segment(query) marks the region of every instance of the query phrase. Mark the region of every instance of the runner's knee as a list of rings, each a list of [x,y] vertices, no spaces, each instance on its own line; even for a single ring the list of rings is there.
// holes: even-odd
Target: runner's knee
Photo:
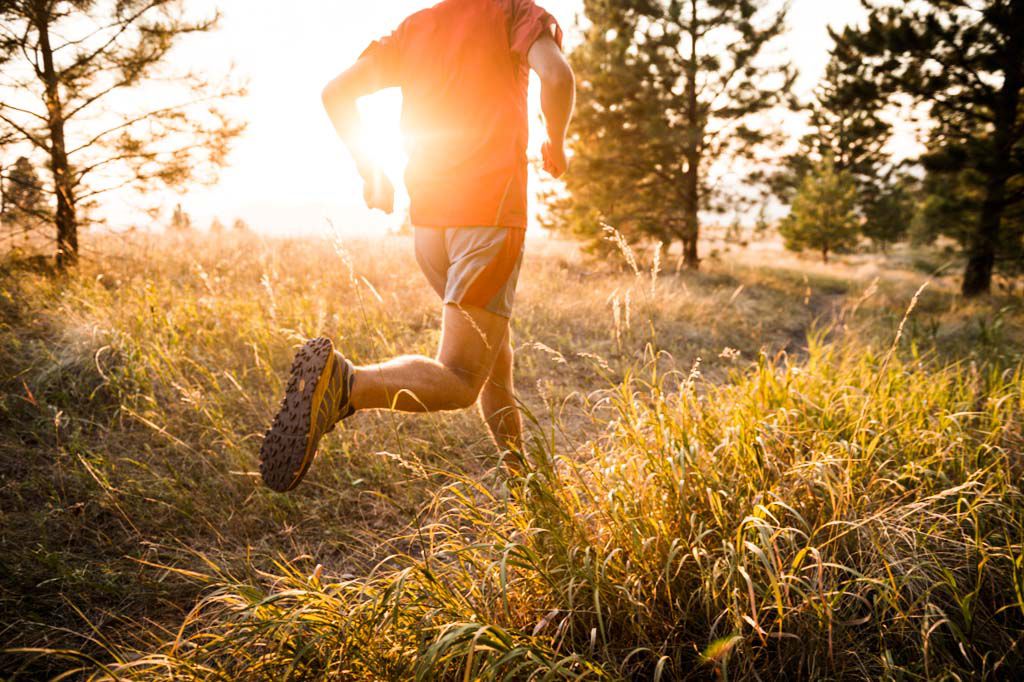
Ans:
[[[473,406],[477,401],[487,379],[470,375],[466,371],[455,368],[448,368],[457,379],[452,390],[450,401],[455,409],[464,409]]]
[[[452,401],[456,409],[465,409],[474,405],[477,401],[482,388],[481,386],[477,386],[467,383],[462,383],[452,397]]]

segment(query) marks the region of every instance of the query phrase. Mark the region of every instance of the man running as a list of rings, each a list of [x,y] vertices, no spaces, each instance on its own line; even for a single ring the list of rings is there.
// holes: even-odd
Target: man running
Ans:
[[[356,368],[323,337],[308,341],[296,354],[283,403],[263,441],[260,454],[262,477],[277,492],[293,489],[308,470],[322,436],[358,409],[387,409],[416,412],[464,409],[477,403],[498,447],[504,452],[521,452],[522,426],[513,391],[513,352],[509,335],[509,324],[527,224],[527,86],[530,67],[539,75],[547,138],[542,150],[545,171],[558,178],[566,171],[565,138],[574,103],[574,76],[560,50],[562,33],[555,19],[531,0],[445,0],[408,18],[390,35],[372,43],[352,66],[329,83],[323,93],[323,103],[335,128],[351,154],[364,181],[364,198],[368,207],[392,212],[394,188],[363,145],[356,100],[386,87],[401,87],[403,96],[402,124],[409,161],[405,176],[418,264],[443,301],[442,330],[437,357],[407,356]]]

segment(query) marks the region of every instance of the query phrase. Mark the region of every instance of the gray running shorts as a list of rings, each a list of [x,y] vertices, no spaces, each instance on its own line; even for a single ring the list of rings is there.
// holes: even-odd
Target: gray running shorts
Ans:
[[[524,249],[525,229],[506,227],[465,227],[443,228],[417,227],[415,231],[415,250],[417,261],[430,284],[446,304],[450,303],[481,308],[500,316],[510,318]]]

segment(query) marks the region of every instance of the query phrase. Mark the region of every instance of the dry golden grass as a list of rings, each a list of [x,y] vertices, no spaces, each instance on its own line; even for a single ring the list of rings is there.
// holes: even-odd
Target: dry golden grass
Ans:
[[[0,470],[3,558],[0,568],[0,638],[8,647],[1,670],[30,678],[76,668],[95,676],[194,679],[540,678],[877,677],[1005,676],[1020,665],[1023,508],[1018,489],[1024,413],[1020,365],[1024,316],[1012,297],[965,304],[942,277],[931,280],[908,320],[903,314],[925,276],[906,253],[886,260],[852,257],[831,268],[758,252],[723,254],[698,275],[675,273],[668,257],[653,277],[653,251],[589,258],[565,242],[530,242],[514,322],[520,396],[529,415],[534,471],[527,481],[506,483],[475,414],[362,415],[327,441],[309,477],[294,495],[278,496],[259,486],[254,455],[297,343],[323,332],[358,363],[404,352],[433,352],[439,309],[415,265],[408,240],[271,239],[233,233],[221,236],[105,238],[75,274],[61,279],[8,264],[0,275]]]

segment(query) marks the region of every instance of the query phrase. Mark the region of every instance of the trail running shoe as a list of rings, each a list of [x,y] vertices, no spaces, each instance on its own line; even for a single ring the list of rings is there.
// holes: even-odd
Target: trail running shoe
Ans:
[[[352,364],[334,349],[330,338],[320,337],[306,342],[296,355],[291,368],[291,374],[281,406],[264,438],[260,452],[260,470],[264,481],[273,491],[284,492],[291,490],[300,482],[314,459],[320,439],[334,428],[335,424],[354,413],[350,400],[354,370]]]

